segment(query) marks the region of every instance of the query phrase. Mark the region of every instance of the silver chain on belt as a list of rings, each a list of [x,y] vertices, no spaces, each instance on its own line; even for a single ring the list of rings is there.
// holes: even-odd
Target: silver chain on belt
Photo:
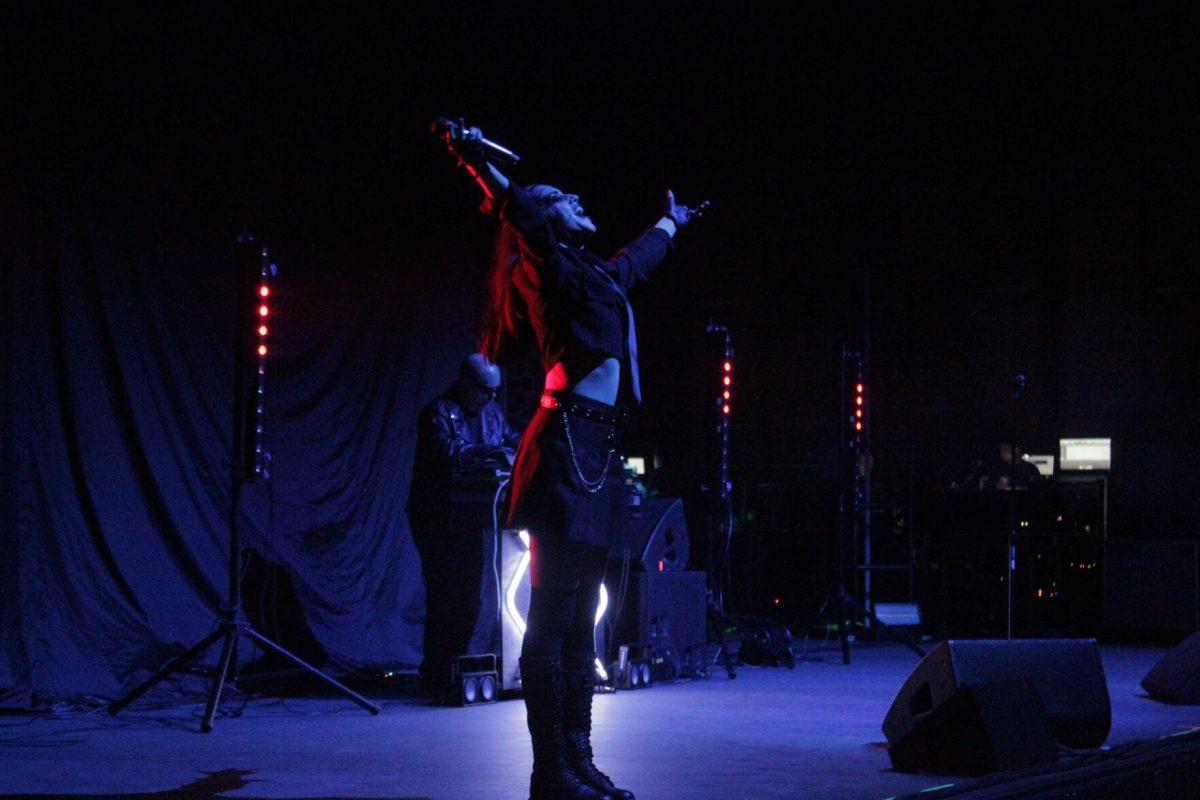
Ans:
[[[589,480],[584,474],[578,461],[568,420],[568,413],[564,410],[562,414],[569,450],[574,468],[585,490],[590,494],[597,494],[604,486],[615,449],[612,443],[615,436],[615,428],[611,429],[606,441],[607,449],[607,454],[603,470],[599,478],[595,480]]]

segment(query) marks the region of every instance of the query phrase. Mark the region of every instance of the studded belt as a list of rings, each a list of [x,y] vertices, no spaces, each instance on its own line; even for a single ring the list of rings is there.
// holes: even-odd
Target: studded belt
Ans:
[[[622,427],[628,424],[632,415],[628,409],[617,407],[598,408],[593,404],[599,401],[588,401],[570,393],[560,392],[546,392],[541,397],[540,404],[542,408],[553,410],[559,410],[569,415],[616,427]]]

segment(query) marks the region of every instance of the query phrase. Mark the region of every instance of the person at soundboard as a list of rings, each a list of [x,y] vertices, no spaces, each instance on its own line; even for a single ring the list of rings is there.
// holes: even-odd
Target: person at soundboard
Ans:
[[[492,502],[500,480],[510,470],[521,434],[508,423],[496,396],[501,383],[500,369],[482,354],[474,352],[463,360],[455,383],[420,411],[412,481],[407,507],[414,542],[420,556],[426,591],[426,610],[423,659],[420,670],[422,692],[432,697],[445,697],[450,689],[451,665],[456,657],[467,654],[481,608],[481,582],[483,578],[485,531],[492,527]]]
[[[995,452],[983,461],[981,466],[978,487],[982,491],[993,491],[1026,490],[1040,486],[1043,482],[1043,478],[1036,465],[1026,460],[1022,448],[1012,443],[1011,436],[1002,436],[997,443]]]
[[[683,207],[668,191],[662,214],[653,226],[608,261],[586,248],[597,227],[577,196],[546,184],[517,185],[492,164],[478,128],[447,130],[445,142],[484,192],[484,211],[501,219],[481,349],[490,356],[528,330],[537,342],[546,376],[539,408],[525,432],[514,467],[509,512],[510,524],[528,529],[531,535],[531,595],[520,668],[533,754],[530,800],[633,798],[594,765],[590,738],[595,650],[593,629],[599,589],[610,548],[624,548],[625,490],[619,448],[630,407],[640,403],[636,334],[626,290],[648,277],[667,254],[674,236],[704,209]]]

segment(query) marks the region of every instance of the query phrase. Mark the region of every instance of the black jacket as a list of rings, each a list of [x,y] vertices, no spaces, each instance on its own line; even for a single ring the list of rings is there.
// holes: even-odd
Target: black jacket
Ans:
[[[652,228],[606,261],[585,248],[574,248],[558,241],[547,216],[547,206],[513,183],[506,193],[499,216],[519,233],[522,259],[514,271],[514,284],[525,304],[539,347],[544,371],[548,372],[561,361],[572,381],[580,379],[608,357],[620,360],[625,374],[629,368],[627,289],[646,279],[668,253],[671,237],[660,228]],[[622,386],[629,385],[624,373]]]
[[[418,416],[418,438],[408,505],[410,517],[440,516],[446,512],[454,486],[473,471],[497,465],[496,448],[500,446],[515,450],[521,434],[509,424],[499,403],[493,400],[480,411],[480,436],[477,441],[459,405],[448,392],[425,406]]]

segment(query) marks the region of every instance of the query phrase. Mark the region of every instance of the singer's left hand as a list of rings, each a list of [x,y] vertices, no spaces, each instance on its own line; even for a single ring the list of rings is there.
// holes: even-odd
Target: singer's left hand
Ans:
[[[693,208],[677,203],[672,190],[668,189],[666,195],[666,206],[664,212],[664,216],[668,217],[678,228],[682,228],[689,224],[691,220],[702,216],[710,203],[706,200],[698,206]]]

